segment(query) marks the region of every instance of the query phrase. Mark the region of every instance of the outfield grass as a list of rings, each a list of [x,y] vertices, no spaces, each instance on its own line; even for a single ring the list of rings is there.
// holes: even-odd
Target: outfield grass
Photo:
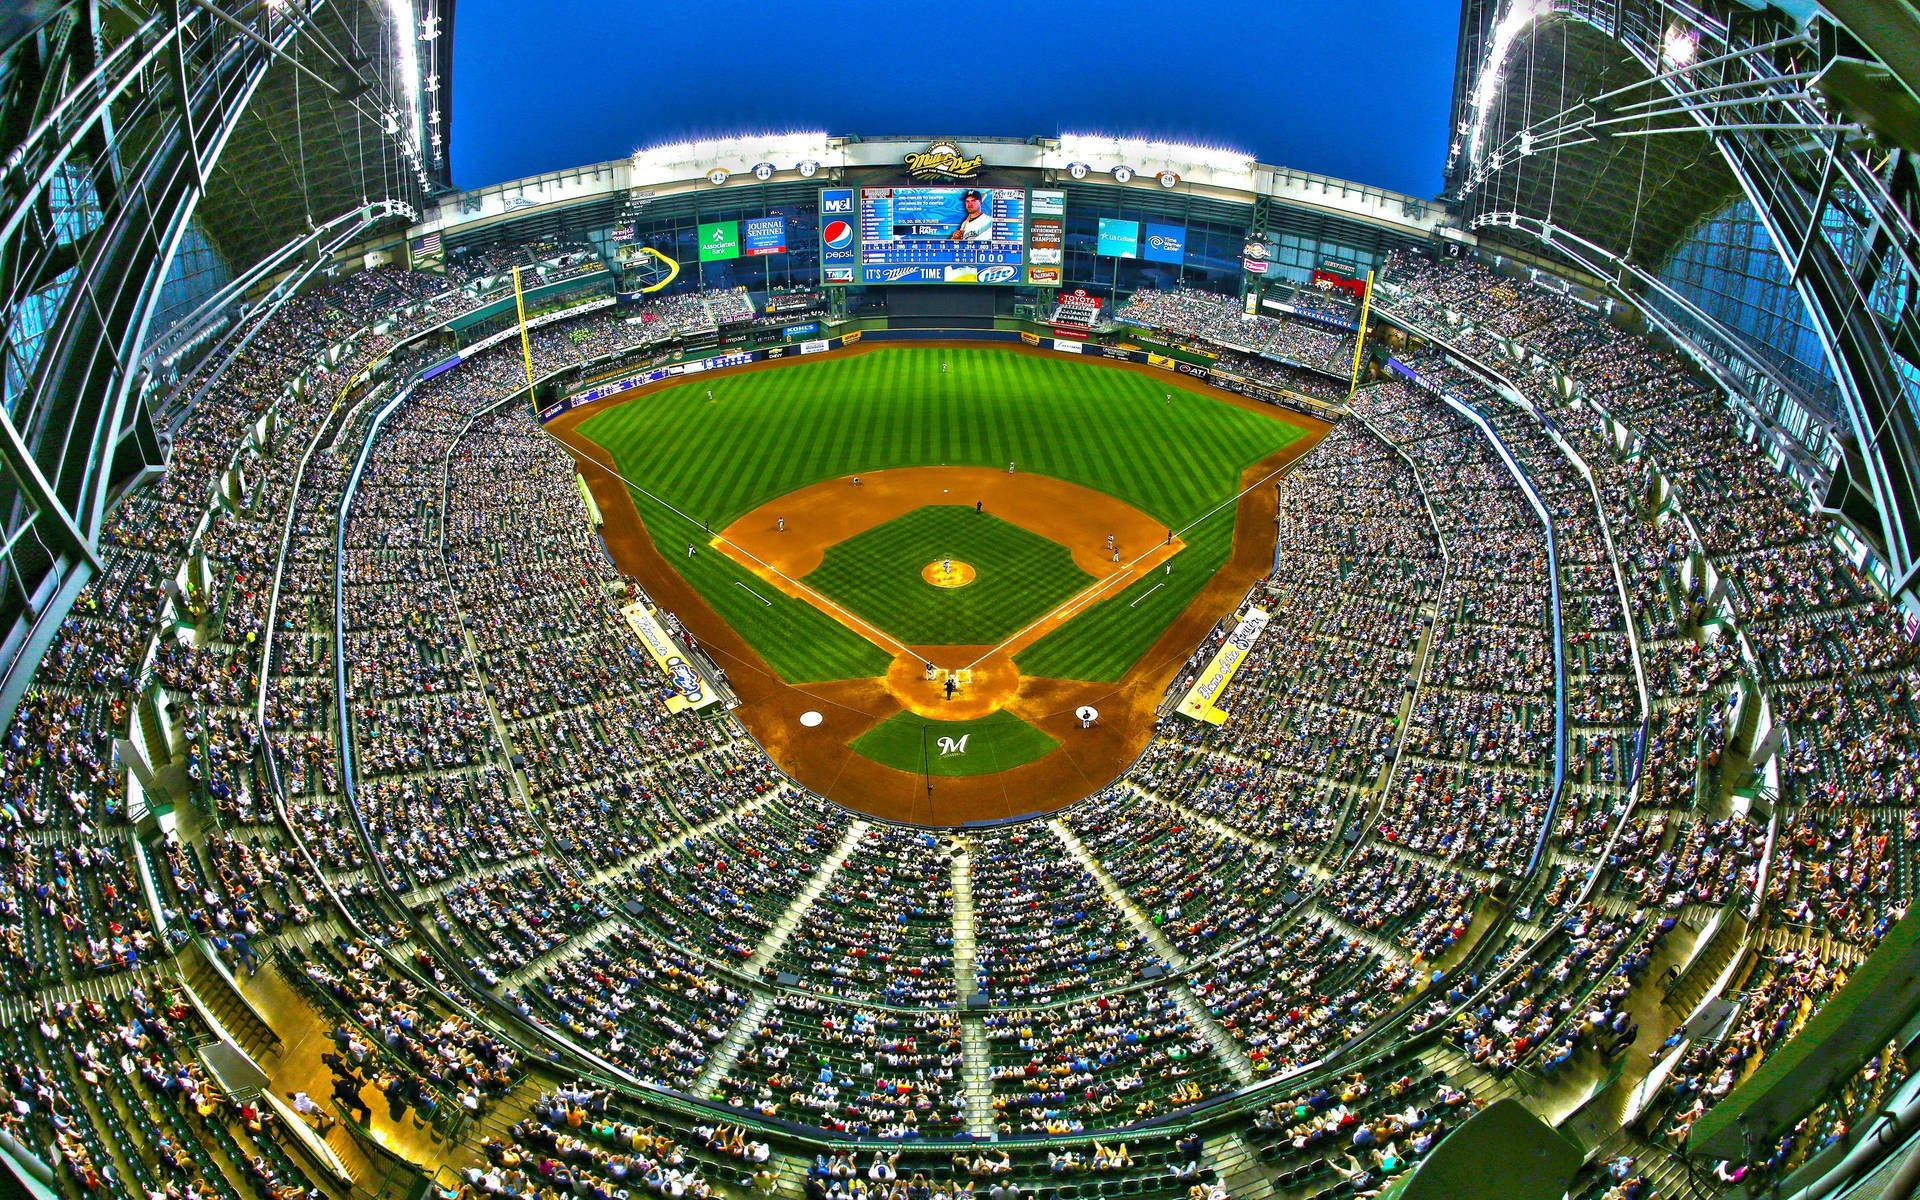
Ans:
[[[993,645],[1017,632],[1053,607],[1094,583],[1094,578],[1078,568],[1064,546],[969,506],[929,505],[902,515],[826,549],[821,565],[800,581],[908,645]],[[941,588],[924,581],[922,568],[947,556],[970,565],[978,572],[972,582],[960,588]]]
[[[965,721],[939,721],[903,711],[887,718],[849,743],[852,749],[870,759],[902,771],[950,777],[990,774],[1020,766],[1052,751],[1058,744],[1056,739],[1003,709],[984,717]],[[965,752],[941,755],[938,740],[944,737],[958,743],[965,737]]]
[[[769,609],[735,583],[766,593],[749,571],[704,553],[688,564],[682,560],[703,519],[717,530],[764,502],[822,480],[895,467],[938,465],[1005,467],[1054,476],[1116,497],[1178,530],[1236,495],[1241,471],[1302,435],[1281,418],[1177,389],[1174,381],[1064,355],[1041,357],[992,348],[884,348],[859,355],[794,362],[780,367],[691,380],[653,391],[585,420],[580,431],[610,452],[620,473],[658,499],[636,492],[636,503],[658,548],[790,682],[871,676],[879,652],[809,606],[777,596]],[[1233,516],[1231,506],[1183,535],[1190,548],[1176,558],[1173,574],[1146,579],[1083,612],[1021,654],[1018,665],[1028,674],[1116,681],[1227,559]]]

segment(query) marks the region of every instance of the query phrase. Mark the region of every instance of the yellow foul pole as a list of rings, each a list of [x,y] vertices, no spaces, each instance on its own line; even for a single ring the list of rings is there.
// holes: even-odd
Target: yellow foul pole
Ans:
[[[537,400],[533,393],[535,384],[530,349],[519,267],[516,264],[513,268],[513,281],[520,336],[529,391],[529,404],[535,404]]]
[[[1370,269],[1368,273],[1356,338],[1356,345],[1350,382],[1349,399],[1357,389],[1370,310],[1371,298],[1374,282],[1374,271]]]

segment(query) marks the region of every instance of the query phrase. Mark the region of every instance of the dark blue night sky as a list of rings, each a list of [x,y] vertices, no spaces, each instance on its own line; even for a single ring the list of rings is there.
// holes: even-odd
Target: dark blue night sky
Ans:
[[[1441,187],[1459,4],[1340,0],[965,4],[902,0],[805,3],[644,3],[632,0],[462,0],[456,8],[452,147],[455,182],[472,187],[624,156],[641,146],[705,135],[771,129],[869,134],[1050,136],[1066,131],[1156,136],[1230,146],[1261,160],[1427,197]]]

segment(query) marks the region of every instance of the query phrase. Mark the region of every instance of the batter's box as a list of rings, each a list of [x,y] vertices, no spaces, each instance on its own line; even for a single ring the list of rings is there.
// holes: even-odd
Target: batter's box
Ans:
[[[964,686],[970,683],[972,678],[972,672],[970,668],[959,668],[950,671],[944,668],[935,668],[929,676],[930,680],[937,684],[943,684],[950,675],[957,686]]]

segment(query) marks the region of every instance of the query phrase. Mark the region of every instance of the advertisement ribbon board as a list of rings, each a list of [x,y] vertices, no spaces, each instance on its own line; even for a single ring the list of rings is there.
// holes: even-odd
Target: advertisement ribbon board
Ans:
[[[648,654],[676,689],[666,702],[668,710],[675,713],[703,708],[717,700],[712,687],[683,655],[649,607],[643,601],[624,606],[620,611]]]
[[[1228,714],[1216,707],[1218,699],[1257,641],[1269,619],[1269,613],[1258,608],[1251,608],[1222,645],[1206,668],[1198,676],[1176,710],[1191,719],[1217,725],[1224,722]]]

